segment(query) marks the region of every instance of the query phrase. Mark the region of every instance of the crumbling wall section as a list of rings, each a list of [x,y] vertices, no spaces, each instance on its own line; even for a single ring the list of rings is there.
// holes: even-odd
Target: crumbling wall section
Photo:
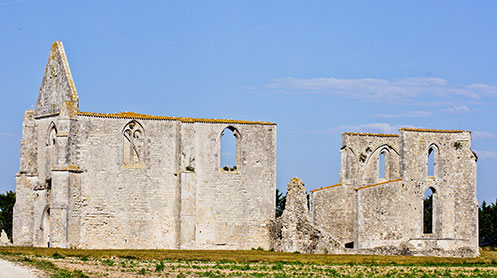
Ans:
[[[400,135],[386,134],[345,133],[342,138],[342,168],[340,174],[340,184],[315,190],[311,194],[311,208],[313,223],[321,229],[328,232],[341,241],[342,246],[345,238],[342,234],[349,234],[353,231],[354,249],[347,252],[382,254],[409,254],[470,257],[478,255],[478,212],[476,196],[476,157],[471,148],[471,132],[455,130],[437,130],[404,128],[400,130]],[[432,233],[423,231],[424,204],[425,191],[433,190],[433,208]],[[379,174],[379,156],[382,152],[385,156],[385,175],[382,179]],[[433,163],[429,161],[430,152],[434,156]],[[433,173],[428,173],[431,166]]]
[[[336,252],[339,247],[339,243],[330,236],[313,225],[310,219],[307,204],[306,190],[302,181],[298,178],[293,178],[289,181],[285,209],[281,217],[277,218],[271,226],[271,234],[273,241],[273,247],[276,251],[287,252],[318,253],[323,253]]]

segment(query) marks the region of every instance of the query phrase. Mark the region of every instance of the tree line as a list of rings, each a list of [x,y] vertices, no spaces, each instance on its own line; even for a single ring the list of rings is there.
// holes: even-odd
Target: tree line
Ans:
[[[484,200],[479,208],[479,245],[483,247],[497,247],[497,199],[495,203],[487,204]],[[12,229],[13,209],[16,199],[15,192],[11,191],[6,191],[8,192],[0,194],[0,230],[4,230],[10,239],[12,239]],[[276,206],[275,211],[276,217],[281,216],[285,208],[286,198],[286,194],[283,193],[276,189]],[[432,203],[425,199],[425,210]],[[431,220],[431,215],[425,215],[425,221],[430,222],[427,218]]]

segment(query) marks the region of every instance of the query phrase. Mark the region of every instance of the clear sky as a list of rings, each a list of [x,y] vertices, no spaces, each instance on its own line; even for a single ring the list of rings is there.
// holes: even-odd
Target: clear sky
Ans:
[[[0,191],[15,190],[14,174],[19,170],[19,143],[24,110],[34,108],[51,43],[57,40],[63,41],[79,96],[81,111],[110,113],[125,111],[157,115],[271,121],[278,123],[277,187],[283,190],[291,177],[298,176],[312,189],[338,183],[341,133],[346,131],[396,133],[400,127],[471,130],[473,137],[473,148],[478,155],[478,199],[495,203],[497,195],[497,1],[121,1],[66,1],[0,0],[0,111],[3,121],[0,137],[2,149],[0,163]]]

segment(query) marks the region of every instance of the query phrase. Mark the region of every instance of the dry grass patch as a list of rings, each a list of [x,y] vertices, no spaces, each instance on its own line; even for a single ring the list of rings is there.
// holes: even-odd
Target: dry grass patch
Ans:
[[[3,256],[26,261],[37,267],[48,266],[50,275],[57,278],[74,277],[237,277],[394,277],[497,277],[497,251],[483,251],[481,256],[477,258],[450,258],[398,256],[350,255],[314,255],[251,250],[252,251],[217,251],[195,250],[90,250],[43,248],[3,247],[0,252]]]
[[[435,266],[454,265],[497,265],[497,251],[481,251],[481,256],[474,258],[420,257],[422,256],[391,256],[369,255],[337,255],[307,254],[287,253],[266,251],[250,250],[134,250],[93,250],[71,249],[47,248],[15,247],[0,247],[0,253],[49,257],[57,254],[62,256],[96,258],[104,258],[117,257],[127,259],[154,260],[202,261],[256,262],[298,262],[306,264],[328,264],[395,265],[431,265]]]

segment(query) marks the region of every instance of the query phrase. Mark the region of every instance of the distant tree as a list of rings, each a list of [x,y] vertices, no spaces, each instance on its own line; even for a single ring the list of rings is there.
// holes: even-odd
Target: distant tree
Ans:
[[[285,208],[286,200],[286,196],[277,189],[276,190],[276,217],[278,217],[282,215],[283,211]]]
[[[493,247],[497,247],[497,202],[489,204],[488,206],[484,200],[479,208],[479,245],[484,247],[489,246]]]
[[[12,227],[13,213],[13,209],[15,202],[16,199],[15,192],[11,191],[7,191],[6,193],[0,194],[0,229],[3,229],[6,233],[8,235],[9,239],[12,239]]]

